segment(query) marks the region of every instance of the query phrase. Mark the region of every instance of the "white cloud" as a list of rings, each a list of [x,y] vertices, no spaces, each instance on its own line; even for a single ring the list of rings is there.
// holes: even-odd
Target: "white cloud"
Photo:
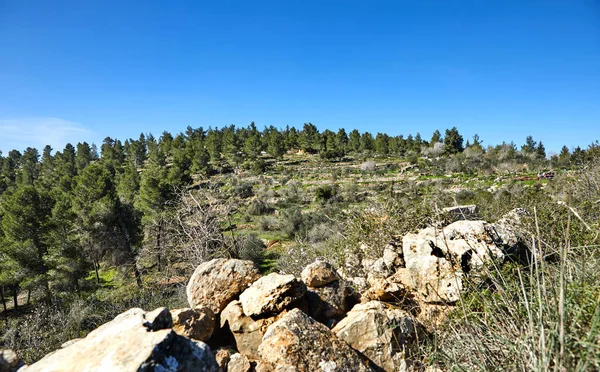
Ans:
[[[50,145],[56,151],[61,151],[68,142],[74,145],[78,142],[89,141],[93,136],[93,132],[86,128],[81,124],[59,118],[47,117],[32,117],[30,118],[22,118],[0,119],[0,148],[5,156],[10,150],[15,149],[21,151],[28,147],[36,147],[41,151],[45,145]]]

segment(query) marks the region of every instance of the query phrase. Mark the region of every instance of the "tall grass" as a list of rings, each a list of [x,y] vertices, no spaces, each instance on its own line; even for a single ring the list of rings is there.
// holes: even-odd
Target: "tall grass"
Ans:
[[[572,178],[563,178],[549,188],[546,199],[537,198],[530,206],[533,213],[525,223],[524,232],[533,257],[527,265],[512,263],[502,265],[491,263],[479,275],[470,277],[466,284],[466,292],[443,324],[434,333],[433,342],[424,352],[428,363],[450,370],[567,371],[600,371],[600,256],[598,211],[600,196],[600,167],[597,162],[584,173]]]

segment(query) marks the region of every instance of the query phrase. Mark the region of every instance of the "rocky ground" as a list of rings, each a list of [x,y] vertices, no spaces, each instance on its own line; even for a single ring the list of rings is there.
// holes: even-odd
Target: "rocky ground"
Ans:
[[[528,259],[528,250],[520,243],[519,222],[525,210],[514,210],[504,218],[494,223],[473,219],[477,211],[475,207],[461,207],[446,211],[458,220],[446,226],[431,226],[416,233],[405,235],[401,242],[390,242],[379,259],[373,261],[356,257],[352,264],[364,266],[366,274],[363,278],[345,275],[349,268],[335,268],[327,262],[315,261],[303,270],[300,278],[274,273],[263,276],[252,262],[233,259],[215,259],[198,266],[187,285],[188,309],[160,309],[149,312],[134,307],[80,339],[69,341],[60,349],[29,366],[22,366],[15,354],[8,350],[0,352],[0,371],[181,371],[371,371],[436,370],[424,360],[414,358],[420,345],[428,339],[435,326],[460,298],[467,277],[476,275],[484,266],[498,264],[509,258]]]

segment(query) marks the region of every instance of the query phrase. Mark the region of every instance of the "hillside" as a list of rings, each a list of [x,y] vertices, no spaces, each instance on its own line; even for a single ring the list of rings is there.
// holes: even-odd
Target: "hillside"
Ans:
[[[386,370],[460,367],[464,369],[586,370],[600,368],[600,308],[598,268],[600,169],[598,143],[547,157],[543,145],[528,137],[520,150],[513,143],[484,147],[477,136],[466,144],[456,128],[434,134],[429,142],[420,137],[350,132],[320,132],[310,123],[301,130],[268,128],[259,132],[253,124],[247,128],[191,129],[174,137],[166,132],[158,139],[146,134],[123,142],[107,137],[97,155],[93,145],[82,143],[55,153],[46,147],[40,159],[35,148],[1,157],[0,204],[1,231],[0,282],[5,321],[0,327],[2,348],[11,348],[29,365],[70,340],[80,338],[124,312],[128,312],[55,355],[54,360],[66,360],[81,347],[90,353],[114,328],[125,329],[151,350],[159,344],[171,350],[171,343],[207,354],[198,363],[214,363],[213,352],[225,348],[238,352],[232,359],[252,366],[305,365],[300,370],[330,368],[329,361]],[[279,356],[277,347],[293,327],[306,328],[328,353],[325,362],[310,359],[314,352],[301,337],[294,353]],[[251,272],[237,277],[213,272],[232,262],[243,262]],[[204,270],[208,278],[200,287],[214,293],[194,294],[194,284]],[[149,353],[141,361],[164,366],[165,357]],[[139,335],[140,327],[151,327],[158,341]],[[371,331],[387,330],[370,340],[356,334]],[[221,296],[227,297],[216,307],[209,304]],[[356,370],[336,364],[331,370]],[[261,332],[246,336],[248,327]],[[192,363],[178,370],[200,368]],[[199,342],[188,345],[187,336]]]

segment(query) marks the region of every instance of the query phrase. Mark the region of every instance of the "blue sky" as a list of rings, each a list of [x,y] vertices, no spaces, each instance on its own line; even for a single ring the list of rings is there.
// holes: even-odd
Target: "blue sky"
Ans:
[[[310,121],[322,129],[347,128],[394,134],[420,133],[427,139],[434,130],[456,126],[466,139],[477,132],[486,144],[514,141],[520,146],[528,133],[543,141],[547,149],[557,151],[564,144],[585,146],[600,137],[600,3],[594,0],[534,1],[428,1],[307,0],[271,1],[124,1],[100,0],[72,1],[0,0],[0,151],[50,144],[58,150],[67,142],[100,141],[107,136],[124,139],[144,133],[179,132],[190,126],[248,125],[253,120],[260,126],[298,126]]]

